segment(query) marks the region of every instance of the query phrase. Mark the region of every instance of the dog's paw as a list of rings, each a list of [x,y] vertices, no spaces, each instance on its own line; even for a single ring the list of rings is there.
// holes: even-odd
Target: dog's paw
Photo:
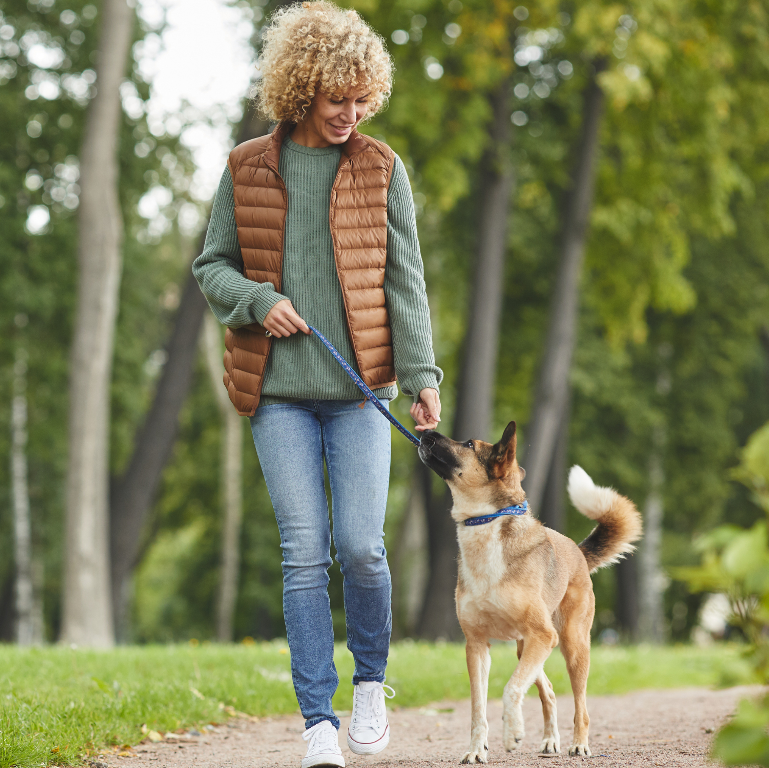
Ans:
[[[587,744],[573,744],[569,749],[569,755],[573,756],[592,757],[591,752]]]
[[[488,746],[476,748],[471,748],[471,750],[464,754],[461,760],[461,764],[475,764],[477,763],[484,764],[488,763]]]
[[[518,750],[525,734],[524,724],[520,708],[514,708],[505,712],[503,716],[503,743],[506,751],[511,752]]]
[[[505,733],[503,739],[504,746],[507,752],[513,752],[520,749],[524,734],[522,731],[519,733],[514,733],[505,729]]]
[[[560,743],[558,737],[545,737],[541,743],[540,748],[540,752],[546,754],[556,754],[560,753]]]

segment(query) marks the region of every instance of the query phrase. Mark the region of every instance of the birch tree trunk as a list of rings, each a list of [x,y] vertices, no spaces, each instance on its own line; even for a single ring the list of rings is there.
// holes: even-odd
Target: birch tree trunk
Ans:
[[[478,242],[473,289],[466,335],[464,341],[453,433],[455,439],[488,439],[494,403],[499,330],[504,283],[504,269],[510,205],[514,182],[511,154],[512,134],[510,107],[511,78],[507,78],[490,98],[493,115],[489,133],[489,145],[481,164],[481,195],[478,225]],[[450,516],[451,498],[448,489],[444,496],[427,506],[429,574],[418,632],[421,637],[454,639],[461,636],[454,604],[457,569],[456,525]]]
[[[233,618],[236,604],[240,557],[239,550],[243,502],[242,491],[242,419],[235,410],[223,385],[221,373],[224,345],[220,325],[211,313],[207,313],[204,320],[203,349],[207,366],[215,393],[223,424],[220,466],[220,494],[222,507],[223,529],[220,578],[216,625],[217,639],[222,642],[230,642],[233,638]]]
[[[663,599],[668,580],[661,567],[661,555],[664,509],[663,502],[664,472],[662,460],[666,438],[665,426],[660,424],[653,430],[649,468],[649,491],[643,508],[644,526],[644,537],[639,549],[639,636],[642,641],[659,644],[665,640],[664,611]],[[657,382],[657,392],[665,395],[670,387],[670,379],[664,366],[660,372]]]
[[[15,638],[18,645],[27,646],[41,643],[43,639],[35,604],[36,592],[34,587],[30,503],[28,490],[27,437],[27,404],[26,385],[27,355],[25,347],[19,346],[15,354],[11,428],[12,432],[11,451],[11,479],[14,522],[15,602]]]
[[[595,77],[603,66],[600,62],[595,65],[584,94],[584,115],[581,139],[572,188],[568,194],[557,280],[551,308],[548,334],[531,423],[526,436],[527,454],[523,457],[527,475],[524,485],[530,505],[538,514],[553,457],[561,422],[566,416],[566,404],[569,392],[569,375],[576,339],[579,291],[579,282],[593,198],[596,161],[604,102],[604,96]]]
[[[125,0],[103,0],[97,68],[96,94],[89,105],[80,162],[80,196],[78,257],[79,269],[77,308],[70,366],[69,463],[68,467],[65,560],[61,641],[85,646],[108,647],[114,644],[112,605],[110,587],[108,482],[109,474],[109,392],[120,279],[123,226],[118,194],[118,150],[121,110],[119,86],[126,72],[134,15]]]

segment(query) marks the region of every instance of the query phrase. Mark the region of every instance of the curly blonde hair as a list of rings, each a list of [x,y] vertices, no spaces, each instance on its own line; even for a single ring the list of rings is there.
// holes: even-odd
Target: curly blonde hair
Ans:
[[[257,66],[261,74],[253,92],[258,108],[268,119],[298,123],[303,119],[317,91],[337,96],[346,94],[350,90],[365,89],[370,92],[366,120],[382,109],[391,91],[393,65],[382,38],[368,26],[355,10],[344,10],[325,0],[297,4],[275,11],[262,35],[263,46]]]

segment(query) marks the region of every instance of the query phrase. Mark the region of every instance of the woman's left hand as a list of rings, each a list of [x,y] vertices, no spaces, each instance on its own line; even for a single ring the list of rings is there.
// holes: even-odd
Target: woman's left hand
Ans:
[[[417,423],[416,430],[421,431],[437,428],[440,417],[441,405],[438,391],[432,388],[425,388],[420,391],[419,401],[411,406],[410,413]]]

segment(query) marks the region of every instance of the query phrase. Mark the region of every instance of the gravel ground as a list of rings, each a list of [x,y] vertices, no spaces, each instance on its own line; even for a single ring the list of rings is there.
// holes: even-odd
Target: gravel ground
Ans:
[[[490,745],[489,765],[512,766],[556,766],[587,762],[608,766],[714,766],[706,757],[713,732],[727,720],[740,698],[759,692],[757,687],[740,687],[723,690],[691,689],[639,692],[613,696],[587,697],[591,724],[590,742],[593,758],[539,755],[537,751],[542,732],[542,713],[537,697],[525,697],[524,712],[527,733],[520,752],[507,754],[502,747],[501,701],[489,701]],[[298,714],[271,718],[240,718],[202,733],[168,734],[160,744],[146,741],[131,751],[101,757],[99,762],[113,768],[273,768],[288,766],[299,768],[306,746],[301,737],[304,722]],[[353,755],[346,746],[346,728],[350,717],[342,718],[340,742],[348,766],[374,765],[378,768],[420,768],[433,765],[457,765],[469,742],[469,701],[444,702],[422,709],[390,709],[391,745],[382,754],[367,758]],[[567,751],[572,733],[573,701],[570,696],[559,696],[558,716],[562,750]]]

